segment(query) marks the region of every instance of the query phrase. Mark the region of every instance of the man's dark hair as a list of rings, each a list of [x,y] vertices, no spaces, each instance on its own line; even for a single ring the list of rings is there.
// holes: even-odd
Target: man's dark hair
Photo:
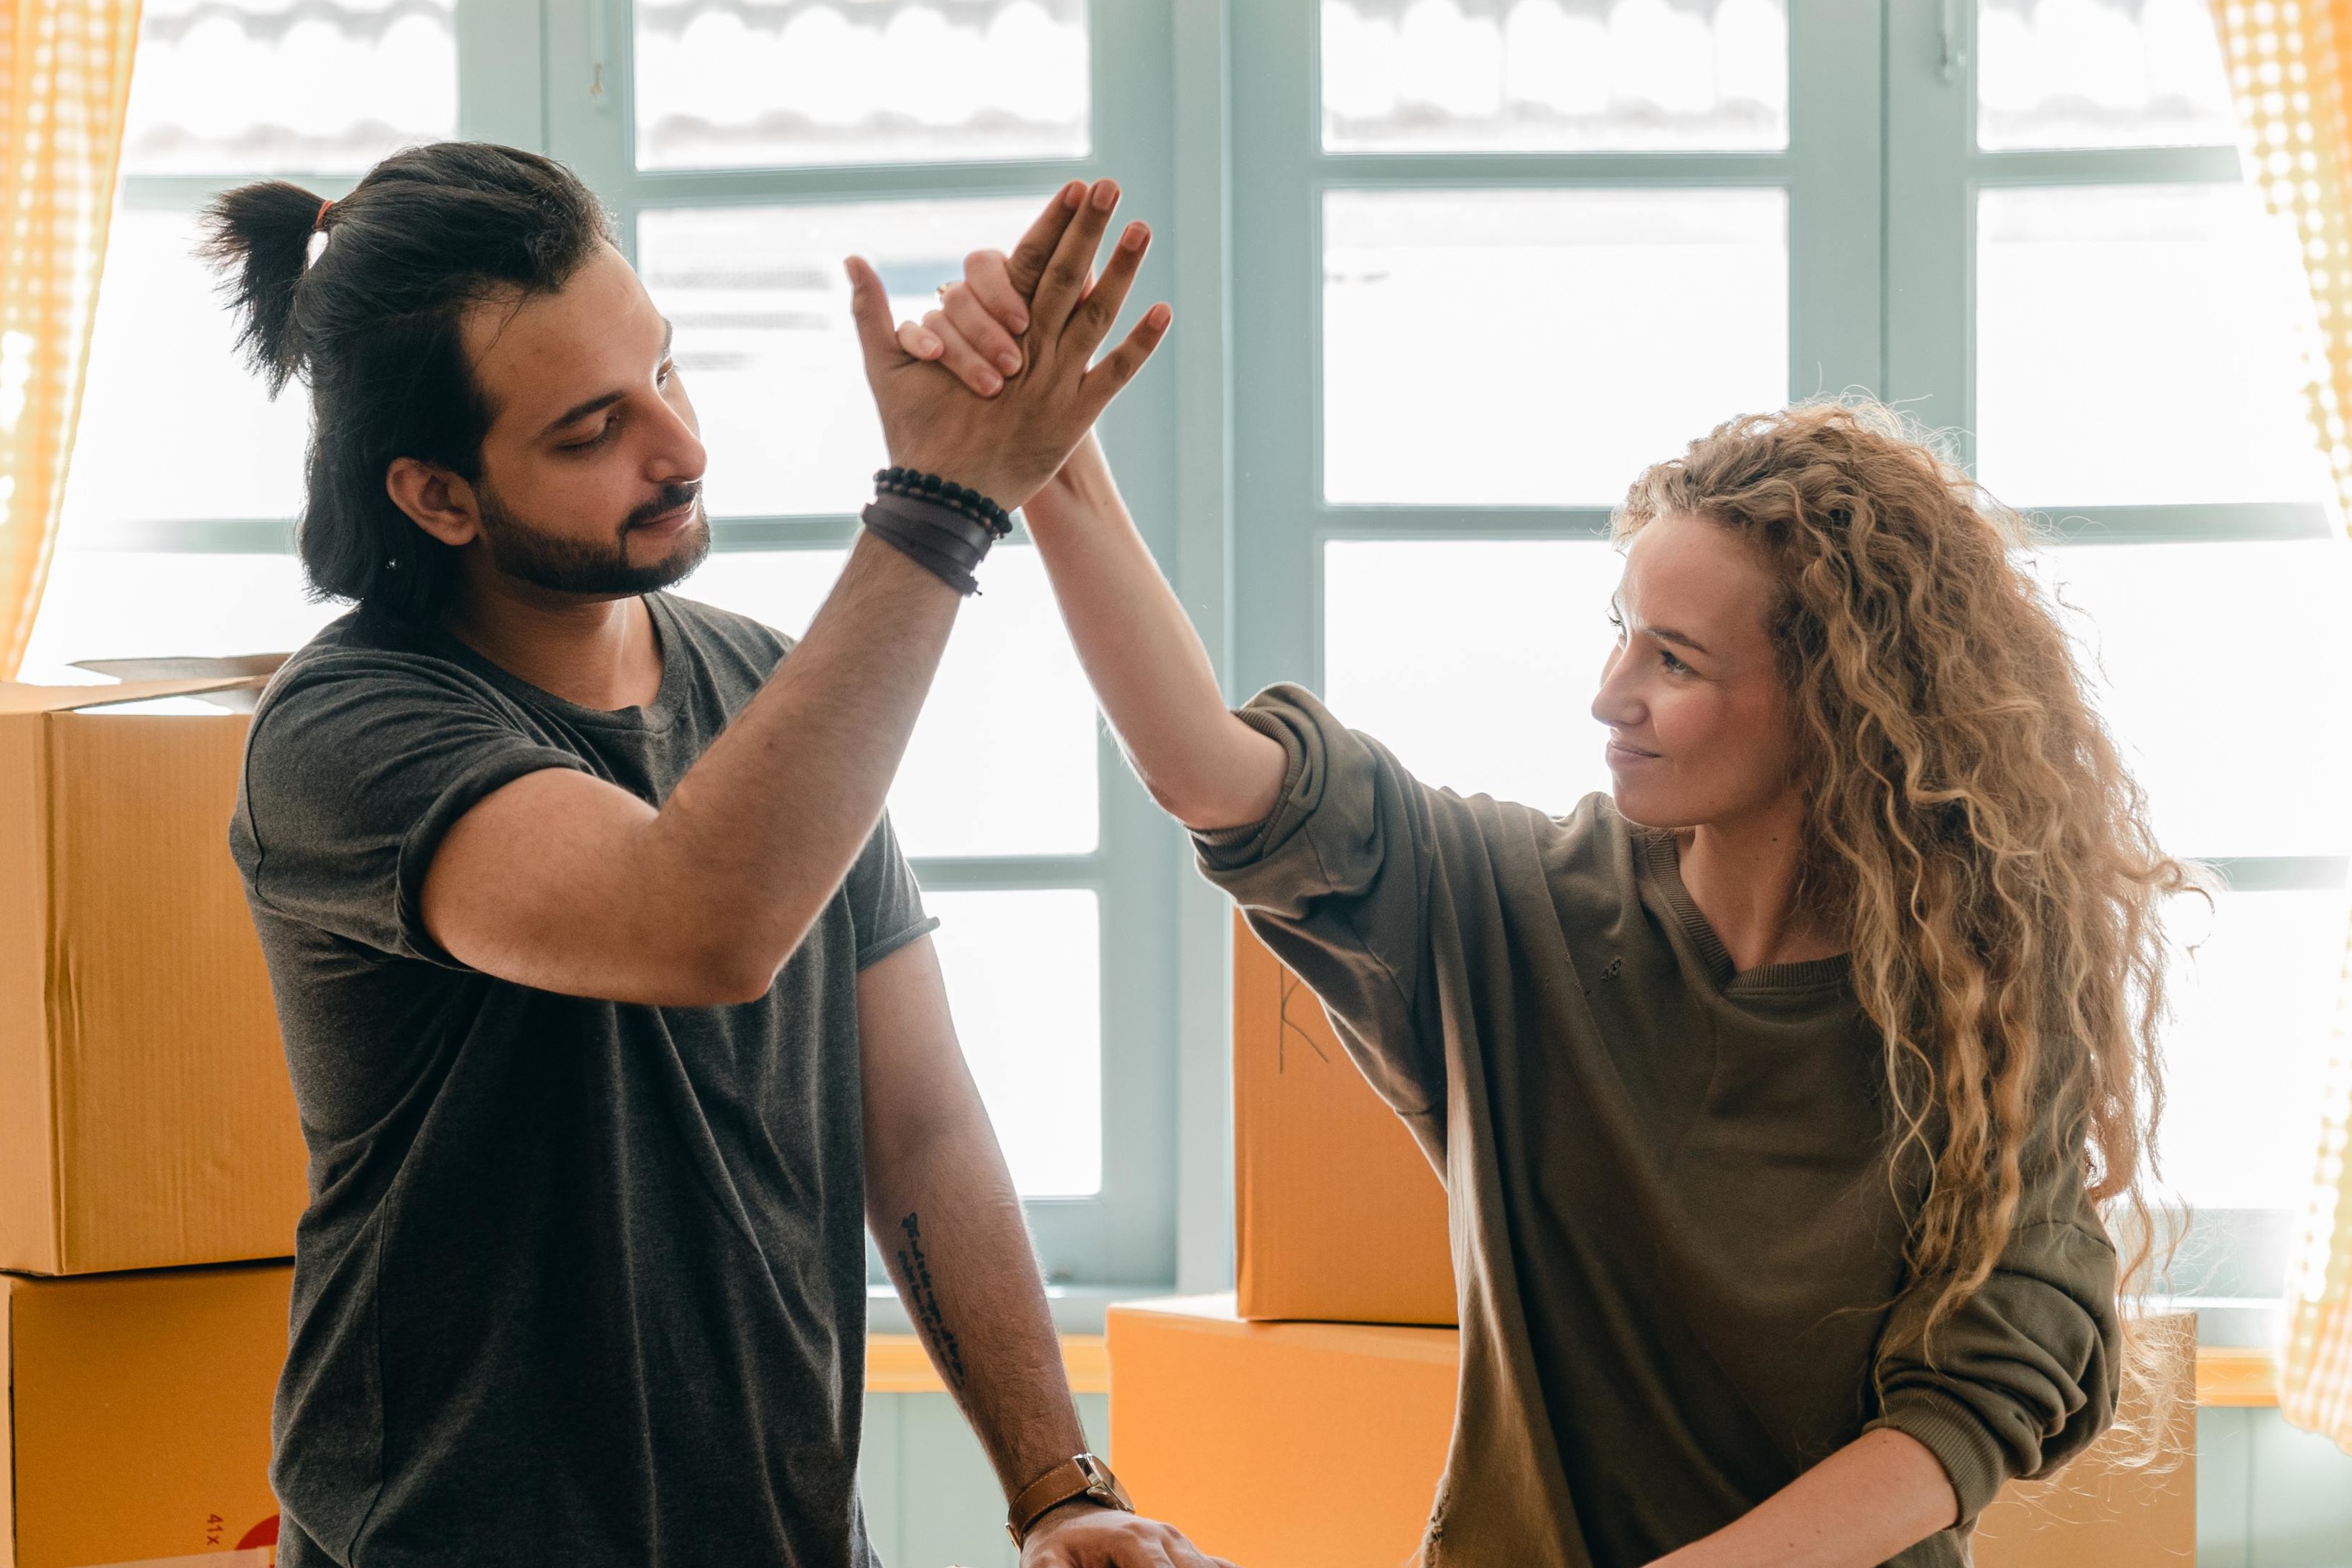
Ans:
[[[462,346],[460,320],[470,304],[555,292],[614,231],[594,195],[564,166],[534,153],[487,143],[448,142],[407,150],[380,162],[350,194],[323,210],[324,246],[310,258],[322,198],[282,180],[247,184],[218,196],[205,212],[203,252],[224,274],[240,320],[239,344],[275,397],[294,376],[310,385],[314,415],[298,550],[313,590],[406,619],[431,618],[453,589],[456,552],[418,528],[386,493],[386,469],[401,456],[436,464],[478,483],[481,443],[495,413],[476,382]]]

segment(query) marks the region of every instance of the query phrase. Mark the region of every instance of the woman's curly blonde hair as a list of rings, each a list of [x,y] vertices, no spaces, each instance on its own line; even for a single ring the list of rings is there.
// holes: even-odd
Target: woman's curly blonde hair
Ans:
[[[1612,522],[1619,542],[1670,513],[1704,517],[1754,542],[1783,591],[1769,625],[1790,699],[1808,832],[1800,895],[1815,916],[1843,924],[1858,999],[1881,1037],[1896,1126],[1890,1169],[1916,1171],[1905,1305],[1928,1333],[1986,1281],[2020,1222],[2020,1203],[2048,1160],[2081,1159],[2089,1194],[2108,1221],[2127,1292],[2145,1289],[2154,1234],[2142,1182],[2164,1098],[2158,1035],[2165,1002],[2164,898],[2198,883],[2154,841],[2145,800],[2099,717],[2051,599],[2011,553],[2028,541],[2023,519],[1991,500],[1883,406],[1822,403],[1729,421],[1639,478]],[[2121,1381],[2128,1424],[2153,1444],[2173,1415],[2147,1366],[2160,1350],[2127,1313]]]

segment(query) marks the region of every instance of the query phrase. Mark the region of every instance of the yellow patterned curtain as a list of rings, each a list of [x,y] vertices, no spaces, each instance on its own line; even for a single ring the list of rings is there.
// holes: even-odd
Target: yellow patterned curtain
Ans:
[[[40,600],[63,497],[111,205],[140,13],[140,0],[0,0],[0,679],[15,675]]]
[[[2352,407],[2352,0],[2212,0],[2246,145],[2247,168],[2272,211],[2297,225],[2326,358],[2310,387],[2312,418],[2347,516],[2352,516],[2352,436],[2347,436],[2346,410]],[[2295,1425],[2326,1435],[2352,1451],[2352,1160],[2347,1160],[2347,1138],[2352,1136],[2352,1049],[2340,1015],[2319,1160],[2290,1284],[2290,1327],[2281,1377],[2281,1413]],[[2352,947],[2347,947],[2346,1006],[2352,1009]]]

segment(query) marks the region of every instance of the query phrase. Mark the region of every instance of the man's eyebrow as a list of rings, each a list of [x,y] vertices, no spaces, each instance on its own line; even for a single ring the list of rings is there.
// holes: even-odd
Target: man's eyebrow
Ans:
[[[552,434],[618,402],[626,395],[625,391],[611,391],[586,400],[571,407],[546,425],[541,433],[542,437]],[[674,323],[664,319],[665,333],[659,361],[669,360],[675,332]]]

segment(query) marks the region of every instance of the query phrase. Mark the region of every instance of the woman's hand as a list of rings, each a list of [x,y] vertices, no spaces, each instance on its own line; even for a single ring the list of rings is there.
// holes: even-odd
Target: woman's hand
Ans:
[[[964,279],[941,288],[940,306],[917,321],[899,324],[898,342],[908,357],[938,363],[982,396],[994,396],[1024,365],[1021,338],[1027,330],[1034,294],[1072,214],[1060,194],[1010,254],[992,249],[976,250],[966,257]],[[1111,281],[1108,272],[1096,289]],[[1137,223],[1128,232],[1145,231]]]
[[[1092,359],[1118,316],[1150,240],[1145,225],[1129,224],[1099,279],[1090,278],[1093,260],[1119,195],[1116,183],[1102,179],[1090,187],[1075,182],[1059,194],[1017,249],[1035,269],[1018,340],[1008,339],[1020,367],[992,397],[977,397],[955,377],[907,349],[890,323],[887,292],[872,268],[861,257],[848,258],[854,314],[892,463],[941,476],[988,496],[1008,510],[1020,505],[1051,478],[1117,392],[1130,381],[1164,335],[1172,315],[1165,303],[1154,305],[1121,343],[1095,365]]]

